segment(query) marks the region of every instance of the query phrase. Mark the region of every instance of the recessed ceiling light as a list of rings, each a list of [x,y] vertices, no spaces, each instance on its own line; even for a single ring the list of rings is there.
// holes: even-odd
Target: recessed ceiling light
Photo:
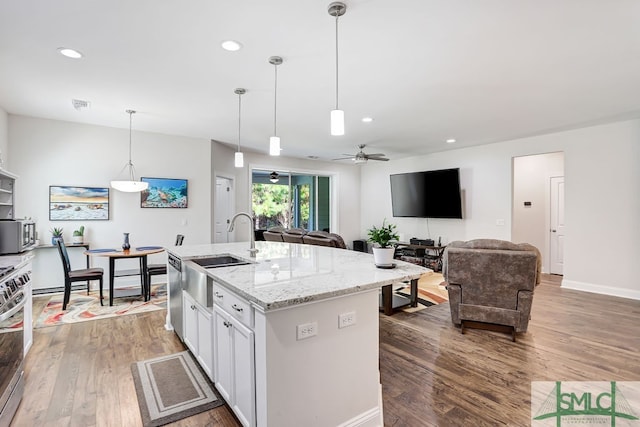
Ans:
[[[369,117],[364,117],[363,119],[362,117],[362,122],[367,123],[371,123],[373,120],[373,118]]]
[[[224,49],[228,51],[237,51],[241,49],[242,48],[242,44],[234,40],[226,40],[221,43],[221,47]]]
[[[456,141],[456,139],[448,139],[447,138],[446,143],[451,144],[455,143]]]
[[[83,57],[82,53],[76,50],[69,48],[61,47],[57,49],[59,53],[66,57],[73,59],[79,59]]]
[[[318,159],[319,159],[319,156],[314,155],[310,155],[308,156],[306,157],[313,160]]]

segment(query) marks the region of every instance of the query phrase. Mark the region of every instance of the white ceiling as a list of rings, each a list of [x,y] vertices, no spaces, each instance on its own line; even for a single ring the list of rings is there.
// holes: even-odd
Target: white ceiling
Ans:
[[[382,152],[393,158],[509,139],[640,116],[640,1],[631,0],[346,0],[347,12],[340,20],[340,106],[346,114],[346,136],[329,136],[329,112],[335,103],[335,20],[327,12],[330,0],[109,0],[1,0],[0,5],[0,106],[10,113],[128,129],[127,109],[139,110],[133,119],[133,129],[237,143],[238,101],[233,89],[241,87],[248,89],[242,100],[242,145],[266,154],[273,129],[274,66],[268,63],[269,56],[282,56],[285,62],[278,67],[278,133],[282,140],[283,155],[301,157],[314,155],[326,160],[357,151],[356,144],[367,144],[366,152]],[[80,60],[66,59],[55,51],[60,46],[76,48],[86,56]],[[238,39],[245,47],[234,53],[221,50],[221,40]],[[72,98],[91,101],[91,110],[75,111]],[[371,124],[360,122],[365,115],[376,119]],[[457,144],[444,144],[446,138],[457,138]]]

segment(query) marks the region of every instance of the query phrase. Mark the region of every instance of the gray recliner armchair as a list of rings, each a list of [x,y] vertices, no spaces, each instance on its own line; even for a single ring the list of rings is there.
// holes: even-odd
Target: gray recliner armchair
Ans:
[[[460,325],[463,334],[466,327],[474,327],[511,332],[514,342],[517,332],[526,332],[529,322],[534,290],[540,279],[541,258],[538,249],[528,244],[516,244],[506,241],[490,239],[479,239],[466,242],[456,241],[448,245],[443,256],[443,274],[448,292],[452,320],[455,325]]]

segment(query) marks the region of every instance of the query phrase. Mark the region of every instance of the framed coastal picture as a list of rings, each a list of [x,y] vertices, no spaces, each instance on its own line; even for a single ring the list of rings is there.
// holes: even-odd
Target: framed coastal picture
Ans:
[[[157,178],[141,177],[141,181],[149,184],[149,188],[141,192],[141,208],[188,208],[188,180],[184,179],[162,178]]]
[[[60,220],[109,220],[109,187],[62,186],[49,186],[49,220],[53,221]]]

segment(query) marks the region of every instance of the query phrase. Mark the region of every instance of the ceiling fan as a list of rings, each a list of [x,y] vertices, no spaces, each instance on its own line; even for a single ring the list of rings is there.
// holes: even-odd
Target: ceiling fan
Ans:
[[[366,145],[361,143],[358,147],[360,151],[355,154],[342,154],[349,157],[338,158],[332,160],[344,160],[349,159],[353,160],[355,164],[365,163],[369,160],[388,161],[389,159],[385,157],[385,154],[381,153],[368,154],[363,151]]]

